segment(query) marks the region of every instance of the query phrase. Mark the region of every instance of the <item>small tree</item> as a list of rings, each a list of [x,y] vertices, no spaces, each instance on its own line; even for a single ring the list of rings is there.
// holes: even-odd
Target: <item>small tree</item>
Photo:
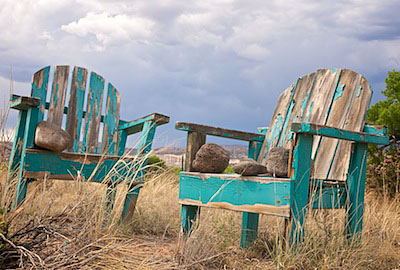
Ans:
[[[399,193],[400,185],[400,111],[400,72],[394,70],[388,73],[388,76],[385,81],[386,83],[386,89],[382,93],[387,97],[386,100],[380,101],[373,105],[368,111],[368,115],[367,119],[368,123],[387,126],[389,130],[390,142],[389,146],[369,146],[369,150],[368,185],[372,188],[387,195],[392,196]]]

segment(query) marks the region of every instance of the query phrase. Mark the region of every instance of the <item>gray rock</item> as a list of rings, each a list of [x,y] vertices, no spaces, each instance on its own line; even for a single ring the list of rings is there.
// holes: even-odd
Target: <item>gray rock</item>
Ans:
[[[212,143],[208,143],[201,146],[197,153],[193,162],[193,167],[196,171],[203,172],[215,172],[219,173],[224,171],[228,167],[229,163],[229,154],[227,150],[220,146],[216,144]]]
[[[235,165],[233,167],[234,172],[240,174],[244,176],[254,176],[259,174],[263,174],[267,173],[267,167],[259,163],[252,159],[249,159],[242,161]]]
[[[266,158],[266,165],[268,172],[272,173],[274,176],[279,177],[287,177],[288,175],[288,166],[289,150],[282,147],[274,147],[276,148],[271,148]]]
[[[61,152],[73,144],[73,140],[69,133],[68,133],[56,125],[50,123],[46,121],[42,121],[37,125],[35,133],[35,145],[56,152]]]

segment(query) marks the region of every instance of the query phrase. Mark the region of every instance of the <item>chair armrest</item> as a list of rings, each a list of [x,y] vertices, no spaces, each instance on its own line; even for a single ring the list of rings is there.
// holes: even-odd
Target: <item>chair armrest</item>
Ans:
[[[308,134],[321,136],[335,138],[352,141],[363,143],[383,144],[385,145],[389,143],[389,137],[382,135],[377,134],[377,128],[372,128],[368,125],[368,129],[364,129],[367,131],[371,130],[371,133],[367,132],[359,132],[349,131],[337,128],[321,125],[309,123],[292,123],[291,128],[292,132],[299,133]],[[386,131],[382,131],[382,134]]]
[[[120,121],[120,123],[118,127],[118,130],[123,131],[121,130],[126,131],[128,135],[136,133],[142,130],[143,128],[144,123],[148,122],[152,122],[157,126],[165,124],[169,122],[170,118],[167,116],[161,114],[155,113],[149,115],[129,122],[125,121]]]
[[[34,107],[38,107],[40,104],[40,99],[31,97],[20,96],[16,95],[11,95],[10,100],[10,108],[16,109],[19,110],[27,110],[30,108]]]
[[[199,133],[205,135],[209,135],[227,138],[246,141],[252,142],[253,141],[259,142],[263,142],[265,135],[261,134],[240,131],[234,130],[215,127],[184,122],[176,122],[175,126],[177,130],[181,130],[183,131]]]
[[[268,131],[269,127],[258,127],[257,130],[258,132],[256,133],[266,135]]]

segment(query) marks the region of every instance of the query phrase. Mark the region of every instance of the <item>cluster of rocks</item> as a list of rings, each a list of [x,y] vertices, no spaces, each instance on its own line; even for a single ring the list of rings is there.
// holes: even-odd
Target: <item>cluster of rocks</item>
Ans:
[[[287,177],[288,171],[288,166],[289,150],[282,147],[277,147],[270,150],[266,157],[265,164],[261,164],[252,159],[246,159],[233,166],[234,172],[245,176],[249,176],[260,175],[282,177]],[[206,143],[198,151],[193,162],[193,169],[200,172],[217,173],[221,173],[228,167],[230,158],[227,150],[217,144],[211,143]]]

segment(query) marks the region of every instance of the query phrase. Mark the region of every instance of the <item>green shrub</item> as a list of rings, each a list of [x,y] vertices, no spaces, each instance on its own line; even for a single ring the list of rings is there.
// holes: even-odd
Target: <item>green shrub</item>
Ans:
[[[386,89],[382,92],[387,98],[374,104],[368,111],[367,123],[386,126],[389,130],[390,142],[389,146],[382,146],[370,145],[369,148],[368,177],[367,183],[369,187],[381,193],[392,196],[399,192],[400,166],[400,72],[392,70],[394,71],[388,72],[388,76],[385,81],[386,83]]]

